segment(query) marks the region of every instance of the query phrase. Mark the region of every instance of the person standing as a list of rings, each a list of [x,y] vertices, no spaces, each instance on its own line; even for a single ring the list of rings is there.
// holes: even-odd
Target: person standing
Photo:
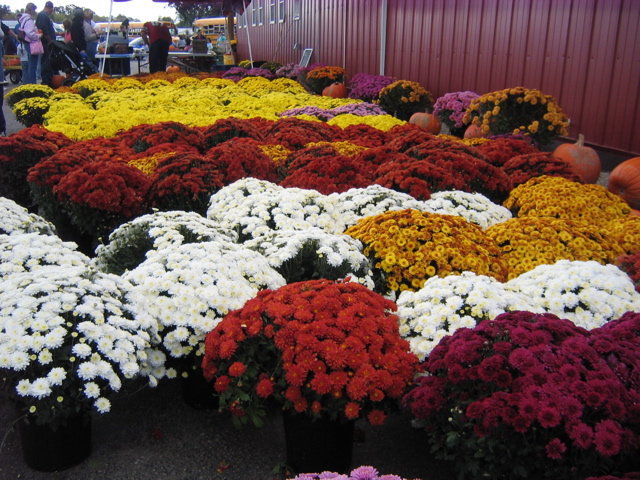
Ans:
[[[72,20],[71,29],[71,36],[72,42],[78,51],[86,57],[87,42],[85,38],[84,23],[84,14],[82,8],[76,8],[74,11],[74,15]]]
[[[35,48],[31,45],[36,42],[40,42],[40,35],[37,30],[34,19],[37,7],[30,1],[26,6],[24,13],[21,16],[19,22],[20,29],[24,30],[25,39],[24,43],[28,51],[28,69],[25,83],[30,84],[36,84],[36,73],[40,54],[33,54],[32,51]],[[24,71],[23,73],[23,78],[25,78]]]
[[[146,22],[141,31],[141,35],[145,44],[149,45],[149,65],[150,73],[166,70],[169,48],[172,42],[172,37],[168,28],[164,23],[158,22]]]
[[[98,43],[98,36],[95,29],[95,24],[93,21],[94,12],[90,9],[84,9],[84,21],[83,25],[85,37],[86,45],[86,52],[89,59],[93,62],[95,62],[95,56],[97,52]]]
[[[47,1],[43,10],[36,16],[36,26],[42,33],[42,39],[44,47],[44,52],[41,56],[40,61],[41,63],[40,68],[41,72],[42,84],[53,88],[53,71],[50,64],[50,51],[52,47],[52,43],[56,36],[55,29],[52,21],[50,17],[53,12],[54,7],[52,1]]]

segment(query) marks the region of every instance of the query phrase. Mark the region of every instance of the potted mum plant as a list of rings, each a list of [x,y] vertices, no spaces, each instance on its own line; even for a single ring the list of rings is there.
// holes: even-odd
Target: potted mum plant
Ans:
[[[140,376],[148,376],[152,386],[156,384],[150,373],[154,356],[151,343],[156,334],[156,325],[144,312],[136,311],[129,301],[131,286],[120,277],[96,272],[84,266],[47,265],[33,270],[5,276],[0,284],[0,370],[5,378],[1,391],[15,404],[19,417],[17,421],[25,463],[35,470],[54,471],[68,468],[84,460],[91,452],[91,412],[105,413],[111,410],[110,396]]]
[[[600,328],[588,331],[552,314],[537,314],[522,311],[499,315],[493,320],[482,321],[473,329],[463,328],[441,341],[425,363],[426,373],[405,400],[417,418],[424,421],[425,430],[437,458],[452,460],[461,477],[504,479],[530,478],[579,480],[601,472],[624,473],[637,453],[640,429],[638,382],[640,359],[640,314],[630,312]]]
[[[231,413],[234,424],[240,426],[250,421],[260,427],[271,407],[279,406],[283,413],[287,451],[287,463],[297,471],[315,471],[330,470],[347,472],[350,466],[353,421],[365,416],[371,424],[382,424],[388,412],[396,406],[396,401],[411,383],[418,368],[418,360],[398,333],[397,317],[391,313],[395,308],[395,304],[358,283],[329,281],[322,279],[288,284],[276,290],[263,290],[240,309],[230,312],[205,340],[205,354],[202,364],[205,377],[213,381],[215,390],[219,396],[220,408]],[[296,425],[302,428],[302,434],[296,433]]]

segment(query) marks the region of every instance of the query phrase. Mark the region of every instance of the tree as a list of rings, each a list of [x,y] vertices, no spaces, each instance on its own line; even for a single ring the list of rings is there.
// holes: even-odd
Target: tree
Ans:
[[[0,18],[4,18],[6,15],[11,13],[11,8],[7,5],[0,5]]]
[[[222,7],[203,4],[196,4],[188,2],[181,2],[169,2],[177,11],[179,20],[178,25],[188,27],[190,27],[195,19],[200,18],[223,17]]]

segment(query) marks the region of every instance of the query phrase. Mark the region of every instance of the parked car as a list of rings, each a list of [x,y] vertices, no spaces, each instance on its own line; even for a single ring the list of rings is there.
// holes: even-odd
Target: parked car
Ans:
[[[129,43],[129,47],[133,48],[133,53],[146,55],[147,53],[148,55],[148,45],[143,44],[143,40],[142,37],[138,37],[134,39],[132,39]]]

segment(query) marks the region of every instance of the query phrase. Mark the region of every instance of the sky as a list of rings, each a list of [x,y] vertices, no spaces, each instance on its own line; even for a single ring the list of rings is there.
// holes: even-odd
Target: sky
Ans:
[[[167,16],[175,19],[177,14],[174,8],[168,7],[168,4],[163,2],[155,2],[151,0],[131,0],[127,1],[114,2],[112,13],[114,17],[121,14],[131,18],[136,18],[142,21],[157,20],[158,18]],[[83,8],[90,8],[98,15],[107,17],[109,14],[110,0],[65,0],[59,3],[55,0],[52,0],[55,6],[61,6],[73,4]],[[0,0],[0,4],[9,6],[13,11],[24,9],[29,0]],[[39,12],[47,0],[31,0],[38,8]]]

